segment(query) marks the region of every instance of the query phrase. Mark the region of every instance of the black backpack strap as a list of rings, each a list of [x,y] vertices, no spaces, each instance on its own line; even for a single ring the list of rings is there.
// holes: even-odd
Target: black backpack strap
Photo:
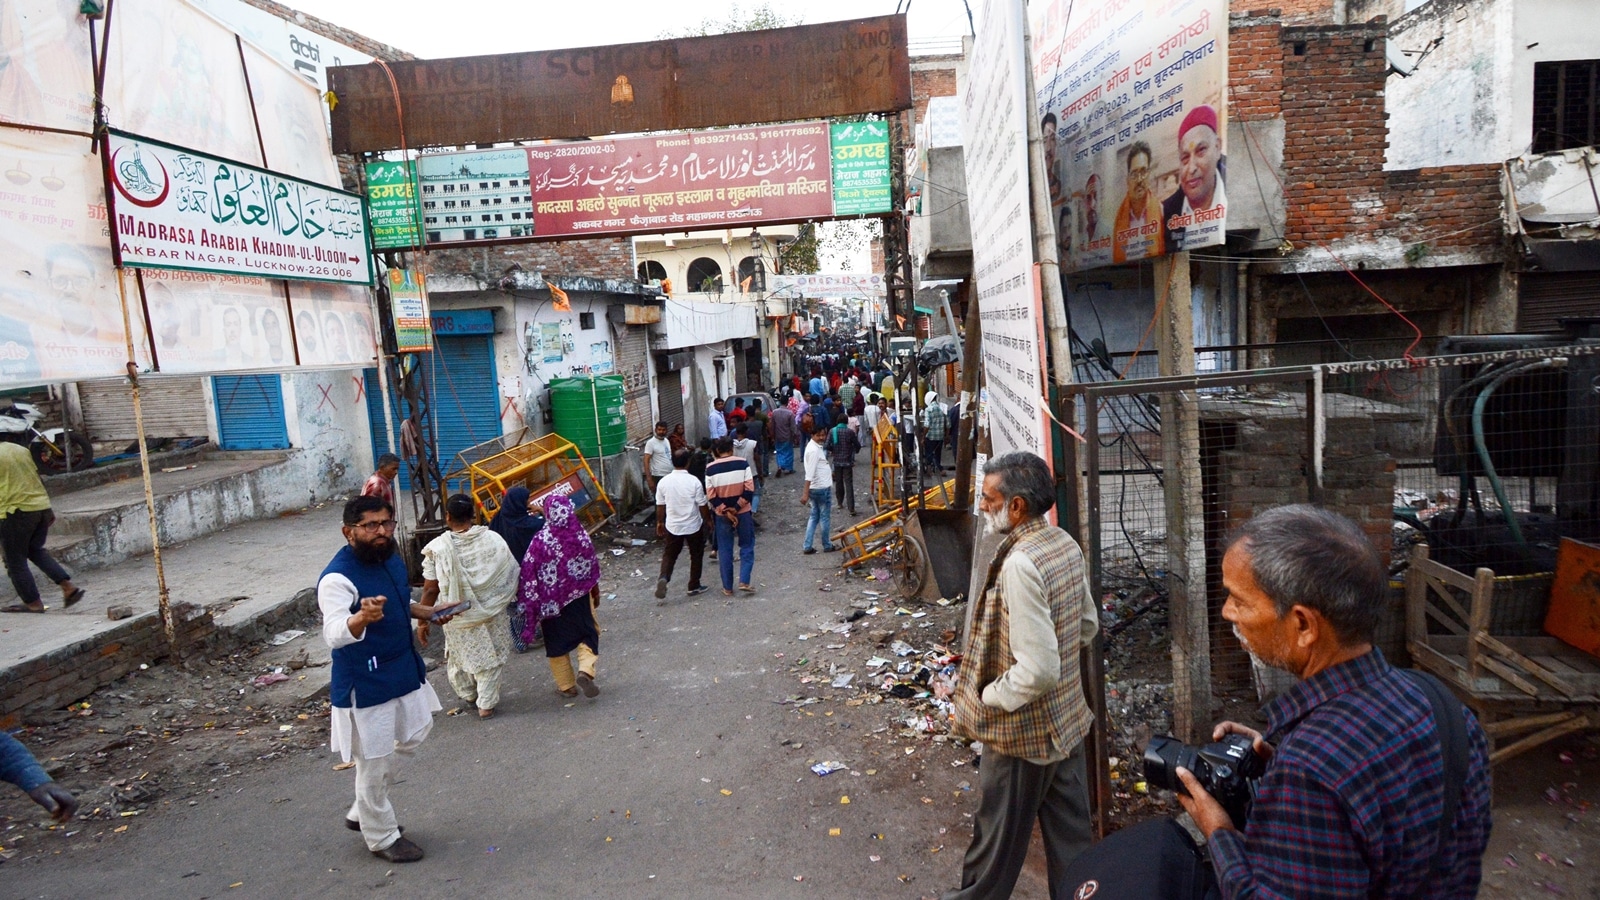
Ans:
[[[1429,699],[1440,738],[1444,769],[1443,776],[1443,807],[1438,827],[1439,839],[1438,848],[1430,863],[1430,872],[1438,871],[1444,864],[1453,842],[1454,824],[1467,774],[1468,754],[1466,721],[1462,704],[1440,680],[1428,673],[1417,670],[1403,670]]]

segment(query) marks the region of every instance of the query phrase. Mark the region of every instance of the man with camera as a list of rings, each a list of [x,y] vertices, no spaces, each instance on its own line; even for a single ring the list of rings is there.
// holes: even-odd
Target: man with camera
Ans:
[[[1223,613],[1246,650],[1264,664],[1293,673],[1300,682],[1264,707],[1268,725],[1265,736],[1233,721],[1218,724],[1213,737],[1224,744],[1186,753],[1172,769],[1182,787],[1178,798],[1205,836],[1223,897],[1385,897],[1451,898],[1476,896],[1490,828],[1490,776],[1485,735],[1475,718],[1436,683],[1393,667],[1372,644],[1375,622],[1386,601],[1388,569],[1356,522],[1311,505],[1277,507],[1247,521],[1234,536],[1222,564],[1223,584],[1228,594]],[[1237,782],[1260,769],[1252,800],[1239,801]],[[1230,797],[1231,814],[1202,780]],[[1247,739],[1263,766],[1243,751]],[[1147,774],[1158,767],[1147,752]]]
[[[1075,540],[1044,517],[1054,504],[1054,479],[1044,460],[1032,453],[1014,452],[991,459],[985,468],[980,505],[988,529],[1005,536],[988,568],[985,586],[969,614],[966,650],[953,700],[956,732],[983,744],[980,778],[982,794],[958,890],[946,894],[943,900],[978,900],[1010,897],[1026,856],[1036,820],[1042,833],[1053,892],[1063,880],[1068,864],[1090,844],[1090,832],[1084,740],[1093,720],[1080,683],[1080,649],[1098,633],[1098,612],[1089,591],[1083,555]]]

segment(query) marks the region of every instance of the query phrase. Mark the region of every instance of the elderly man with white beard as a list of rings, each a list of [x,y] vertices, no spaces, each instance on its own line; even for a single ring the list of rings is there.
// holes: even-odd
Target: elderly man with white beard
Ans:
[[[974,900],[1009,897],[1023,865],[1035,820],[1041,825],[1053,897],[1069,864],[1091,841],[1084,742],[1093,720],[1080,683],[1080,650],[1099,631],[1098,613],[1089,588],[1083,552],[1071,537],[1044,517],[1054,504],[1054,480],[1044,460],[1032,453],[1016,452],[996,457],[985,466],[980,505],[988,529],[1004,535],[970,615],[964,658],[954,696],[956,733],[984,744],[980,772],[982,794],[971,845],[965,857],[960,888],[944,895],[944,900]]]

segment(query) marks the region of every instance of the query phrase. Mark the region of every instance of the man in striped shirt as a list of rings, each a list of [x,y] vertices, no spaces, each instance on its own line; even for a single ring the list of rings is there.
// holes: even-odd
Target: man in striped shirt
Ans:
[[[706,468],[705,485],[714,525],[714,537],[724,594],[731,597],[734,593],[733,549],[737,538],[740,564],[738,590],[753,594],[754,587],[751,581],[755,554],[755,539],[752,504],[755,491],[752,467],[746,460],[734,454],[734,442],[725,436],[712,446],[716,457]]]

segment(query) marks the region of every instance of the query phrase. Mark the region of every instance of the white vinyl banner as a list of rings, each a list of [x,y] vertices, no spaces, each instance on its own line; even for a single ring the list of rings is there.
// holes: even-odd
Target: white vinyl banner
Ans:
[[[267,169],[335,188],[340,186],[339,172],[324,122],[325,107],[316,88],[294,72],[252,45],[243,44],[243,53],[258,120]]]
[[[93,84],[87,19],[78,14],[79,0],[8,0],[0,5],[0,121],[38,125],[88,133],[92,128]]]
[[[106,229],[106,210],[98,157],[88,153],[91,144],[84,137],[0,128],[0,267],[0,386],[123,376],[128,358],[122,312]],[[130,277],[128,286],[137,362],[143,371],[150,363],[137,296]]]
[[[1080,270],[1156,257],[1168,253],[1223,244],[1226,225],[1225,153],[1229,7],[1226,0],[1036,0],[1032,5],[1033,64],[1062,269]]]
[[[343,285],[306,282],[290,282],[289,289],[295,313],[295,338],[298,344],[300,361],[302,366],[369,367],[375,364],[377,353],[369,292],[365,289]]]
[[[251,96],[240,58],[238,38],[227,28],[182,0],[142,0],[134,4],[120,3],[111,18],[104,92],[108,121],[112,127],[254,165],[263,164],[252,113]]]
[[[1023,0],[987,0],[961,98],[968,198],[978,304],[982,331],[983,364],[988,393],[990,434],[995,455],[1023,449],[1049,459],[1042,402],[1044,360],[1041,304],[1034,277],[1027,152]]]
[[[282,281],[200,272],[142,269],[138,277],[149,313],[159,369],[162,373],[199,373],[259,369],[278,369],[294,366],[294,351],[289,339],[288,308]]]
[[[807,274],[795,275],[779,274],[766,276],[768,292],[809,297],[882,297],[886,295],[885,279],[881,273],[834,273],[830,274]]]
[[[201,271],[225,274],[370,285],[371,277],[361,196],[123,133],[112,131],[107,140],[107,159],[114,195],[111,199],[113,239],[123,266]]]

